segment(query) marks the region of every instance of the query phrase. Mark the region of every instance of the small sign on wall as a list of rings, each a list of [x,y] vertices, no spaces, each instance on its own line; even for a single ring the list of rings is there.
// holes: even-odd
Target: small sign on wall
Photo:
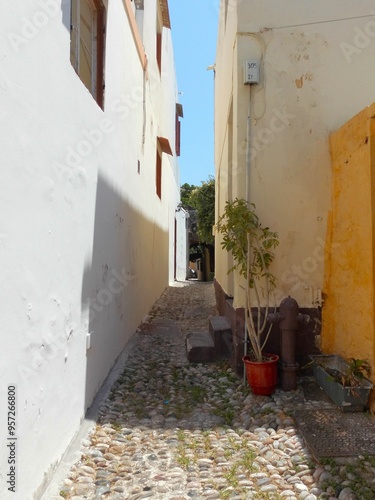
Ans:
[[[244,84],[255,84],[259,83],[260,79],[260,64],[259,60],[246,60],[243,67],[244,71]]]

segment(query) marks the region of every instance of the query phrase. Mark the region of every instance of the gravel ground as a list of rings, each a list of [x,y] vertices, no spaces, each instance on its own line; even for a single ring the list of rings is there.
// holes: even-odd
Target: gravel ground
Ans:
[[[176,284],[166,290],[136,334],[136,340],[123,372],[113,386],[109,396],[102,404],[98,421],[95,427],[82,443],[81,460],[74,465],[61,486],[60,495],[51,499],[90,500],[152,499],[169,500],[208,499],[266,499],[315,500],[321,498],[346,500],[357,499],[375,499],[375,460],[365,456],[342,464],[331,459],[318,465],[312,458],[293,421],[292,409],[314,407],[314,403],[305,401],[302,389],[288,393],[278,391],[271,397],[255,396],[225,363],[205,364],[189,364],[186,357],[185,334],[208,328],[208,317],[216,312],[212,283],[185,282]]]

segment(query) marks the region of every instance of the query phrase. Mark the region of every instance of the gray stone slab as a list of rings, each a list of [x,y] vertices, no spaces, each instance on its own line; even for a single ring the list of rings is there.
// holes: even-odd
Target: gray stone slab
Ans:
[[[228,320],[225,316],[221,316],[217,315],[210,318],[209,325],[210,323],[210,328],[211,328],[215,331],[231,331],[231,326]]]
[[[205,317],[209,318],[209,316],[215,313],[215,307],[211,306],[207,307],[199,307],[186,311],[184,315],[185,318]]]
[[[138,332],[142,335],[158,335],[162,334],[177,335],[180,333],[180,329],[176,322],[171,320],[159,320],[158,322],[146,323],[142,324],[138,329]]]
[[[191,332],[186,337],[186,343],[187,355],[189,362],[213,362],[215,359],[215,349],[214,344],[209,332]]]

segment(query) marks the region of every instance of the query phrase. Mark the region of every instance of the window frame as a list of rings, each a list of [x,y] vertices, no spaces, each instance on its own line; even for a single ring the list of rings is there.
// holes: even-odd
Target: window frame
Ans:
[[[163,35],[162,37],[163,26],[161,18],[161,15],[159,3],[158,4],[157,20],[156,31],[156,59],[159,71],[160,75],[161,74],[162,68],[162,53]]]
[[[71,50],[70,57],[71,63],[74,69],[99,106],[103,109],[104,105],[104,70],[105,48],[106,16],[106,10],[103,0],[85,0],[92,11],[92,23],[91,27],[92,37],[92,43],[90,89],[83,80],[80,63],[80,56],[82,40],[81,35],[81,18],[80,14],[81,0],[71,0],[71,21],[70,25],[71,35]],[[78,20],[74,26],[74,19]]]
[[[162,195],[162,157],[163,153],[173,156],[173,155],[169,140],[166,138],[158,135],[156,143],[156,170],[155,177],[156,189],[156,193],[161,201]]]
[[[156,193],[160,200],[161,200],[162,194],[162,153],[158,143],[156,150]]]
[[[181,123],[180,118],[183,118],[183,108],[181,104],[177,103],[176,104],[176,108],[175,129],[175,148],[176,156],[180,156],[181,152]]]
[[[157,0],[156,30],[156,59],[160,74],[161,74],[162,70],[162,59],[163,37],[163,27],[171,29],[170,17],[169,13],[168,0]]]

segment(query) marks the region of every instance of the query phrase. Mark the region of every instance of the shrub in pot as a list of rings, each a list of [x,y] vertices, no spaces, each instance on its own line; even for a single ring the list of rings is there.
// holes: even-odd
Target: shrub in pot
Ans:
[[[243,198],[226,202],[224,211],[217,224],[217,230],[223,237],[221,244],[222,248],[233,254],[234,266],[227,273],[237,270],[246,280],[245,326],[250,345],[250,352],[246,352],[247,341],[245,344],[244,360],[248,382],[255,394],[272,394],[276,388],[277,382],[277,362],[279,358],[276,354],[269,354],[263,352],[272,327],[267,321],[270,304],[271,291],[275,288],[276,280],[269,267],[274,259],[273,250],[278,246],[279,242],[277,233],[262,225],[255,211],[256,206]]]

